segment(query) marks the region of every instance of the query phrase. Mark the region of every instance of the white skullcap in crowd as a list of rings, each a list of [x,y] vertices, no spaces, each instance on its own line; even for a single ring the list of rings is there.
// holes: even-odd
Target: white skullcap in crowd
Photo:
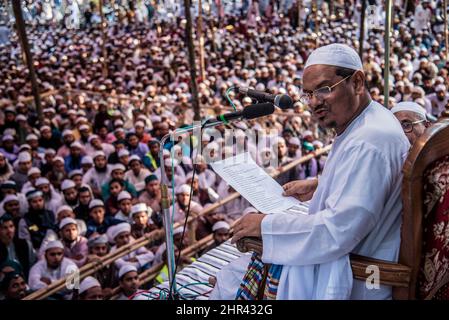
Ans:
[[[139,203],[134,205],[133,205],[131,209],[131,216],[132,216],[137,213],[142,212],[149,213],[149,209],[152,212],[151,208],[150,208],[144,203]]]
[[[7,203],[13,201],[19,201],[19,198],[16,196],[18,195],[10,194],[8,195],[4,198],[3,203]]]
[[[79,291],[79,294],[81,294],[90,289],[96,287],[100,287],[101,289],[101,285],[98,280],[91,276],[87,276],[80,284]]]
[[[48,179],[44,177],[41,177],[37,179],[35,183],[36,188],[37,187],[43,185],[50,184],[50,183]]]
[[[182,185],[176,188],[176,194],[181,194],[185,193],[190,195],[191,191],[191,189],[189,185],[185,184]]]
[[[49,250],[50,249],[57,248],[64,249],[64,247],[61,241],[57,240],[52,241],[48,242],[46,246],[45,247],[45,251]]]
[[[84,156],[81,161],[82,166],[83,165],[86,164],[93,164],[93,160],[92,157],[88,156]]]
[[[310,66],[315,65],[327,65],[346,68],[354,70],[363,70],[363,66],[360,58],[357,52],[352,48],[347,45],[335,43],[335,44],[326,45],[318,48],[311,53],[306,62],[304,69],[306,69]]]
[[[115,238],[122,233],[131,231],[131,227],[129,223],[123,222],[125,223],[120,223],[116,225],[114,225],[108,228],[107,233],[109,237],[109,240],[111,243],[115,243]]]
[[[106,157],[104,152],[102,151],[95,151],[93,154],[92,158],[95,159],[95,158],[100,156],[105,157]]]
[[[125,149],[121,149],[118,153],[118,157],[129,156],[129,151]]]
[[[137,268],[134,266],[130,264],[124,264],[120,269],[118,275],[119,279],[120,279],[125,275],[130,272],[135,271],[133,272],[137,272]]]
[[[127,199],[131,200],[132,198],[131,194],[129,192],[125,191],[121,191],[118,195],[117,197],[117,201],[119,202],[123,200]]]
[[[300,146],[300,141],[297,137],[293,137],[289,139],[288,142],[291,146],[292,145]]]
[[[28,176],[35,174],[41,174],[41,170],[35,167],[33,167],[29,169],[27,173],[27,177]]]
[[[18,160],[19,164],[21,162],[28,162],[32,160],[31,156],[29,152],[21,152],[22,153],[19,153]]]
[[[426,118],[426,113],[425,109],[415,102],[408,101],[406,102],[401,102],[395,105],[390,111],[394,114],[401,111],[406,111],[413,112],[420,115],[424,118]]]
[[[84,174],[82,170],[80,169],[77,169],[70,171],[68,175],[71,180],[74,176],[78,175],[82,175]]]
[[[242,214],[245,215],[251,213],[258,213],[258,210],[251,206],[251,207],[246,208],[243,212]]]
[[[137,161],[141,162],[141,160],[139,156],[137,155],[132,155],[129,159],[129,163],[131,163],[133,161]]]
[[[102,200],[96,199],[92,199],[94,200],[91,200],[89,204],[89,208],[90,210],[96,207],[104,207],[104,204]]]
[[[178,227],[173,230],[173,236],[178,234],[182,234],[183,230],[183,229],[182,225],[181,227]]]
[[[212,230],[214,233],[216,230],[223,229],[230,230],[230,226],[227,222],[223,221],[219,221],[217,222],[213,225]]]
[[[61,185],[61,190],[63,191],[71,188],[75,188],[76,186],[75,182],[72,180],[67,179],[63,180],[63,181]]]
[[[77,225],[77,221],[74,219],[69,217],[65,217],[67,218],[62,219],[59,225],[59,229],[63,229],[66,225],[70,224],[74,224]]]
[[[56,214],[57,217],[62,211],[69,211],[73,212],[73,210],[70,206],[66,205],[62,205],[64,206],[61,206],[57,209]]]

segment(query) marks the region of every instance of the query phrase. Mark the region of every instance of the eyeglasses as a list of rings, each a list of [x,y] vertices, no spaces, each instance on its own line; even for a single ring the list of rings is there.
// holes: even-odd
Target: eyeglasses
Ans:
[[[313,92],[303,92],[300,96],[299,100],[304,104],[308,105],[314,95],[317,100],[321,101],[327,98],[334,88],[347,79],[351,77],[354,73],[350,75],[349,75],[341,80],[335,84],[331,86],[325,86],[312,91]]]
[[[427,121],[425,120],[419,120],[417,121],[412,122],[410,121],[402,121],[401,124],[402,127],[404,132],[407,133],[409,133],[413,131],[413,127],[416,123],[417,124]]]

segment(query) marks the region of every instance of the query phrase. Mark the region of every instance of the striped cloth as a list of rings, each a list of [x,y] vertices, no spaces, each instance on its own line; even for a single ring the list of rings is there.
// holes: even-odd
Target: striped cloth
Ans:
[[[208,282],[209,277],[215,277],[219,270],[231,262],[248,253],[241,253],[229,240],[204,254],[193,263],[177,273],[176,278],[177,289],[180,294],[180,298],[186,300],[207,300],[213,288]],[[264,270],[265,266],[257,255],[253,254],[246,273],[235,299],[248,300],[253,300],[257,299],[257,292],[263,278]],[[282,269],[280,265],[269,265],[263,299],[271,300],[275,299]],[[149,294],[145,294],[146,299],[157,299],[164,296],[163,290],[169,290],[169,282],[167,281],[149,290]],[[309,203],[298,203],[298,208],[307,215]]]

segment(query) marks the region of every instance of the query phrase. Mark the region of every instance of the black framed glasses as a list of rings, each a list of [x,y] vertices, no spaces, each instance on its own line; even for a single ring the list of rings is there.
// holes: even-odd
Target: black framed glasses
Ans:
[[[333,85],[331,86],[325,86],[312,91],[313,92],[302,92],[299,99],[302,103],[308,105],[314,95],[317,100],[321,101],[327,98],[334,88],[336,87],[344,81],[352,76],[354,73],[342,79]]]
[[[415,122],[405,120],[401,122],[401,127],[402,127],[404,132],[407,133],[409,133],[413,131],[413,126],[416,124],[422,123],[426,121],[427,120],[423,120],[413,121]]]

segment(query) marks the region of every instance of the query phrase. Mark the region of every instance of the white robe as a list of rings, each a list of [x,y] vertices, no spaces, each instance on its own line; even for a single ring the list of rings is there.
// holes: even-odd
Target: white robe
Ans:
[[[352,252],[366,256],[391,261],[397,261],[399,251],[402,204],[401,200],[402,168],[410,146],[408,141],[399,124],[390,111],[386,109],[376,102],[371,102],[369,106],[359,115],[341,135],[336,137],[317,188],[313,196],[309,209],[309,215],[268,215],[262,220],[263,262],[283,265],[278,291],[277,299],[349,298],[345,292],[352,280],[347,277],[352,274],[349,263],[348,254]],[[391,299],[391,287],[383,286],[379,289],[369,290],[363,281],[354,280],[350,299]]]

